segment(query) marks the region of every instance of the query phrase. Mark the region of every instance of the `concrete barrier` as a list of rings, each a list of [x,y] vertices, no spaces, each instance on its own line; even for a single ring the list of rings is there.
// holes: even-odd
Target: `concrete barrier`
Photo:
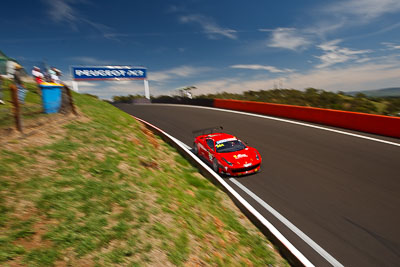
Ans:
[[[316,108],[268,103],[249,101],[214,99],[214,107],[219,108],[243,111],[260,114],[287,118],[310,122],[349,129],[386,136],[400,138],[400,118],[378,115],[344,111]]]

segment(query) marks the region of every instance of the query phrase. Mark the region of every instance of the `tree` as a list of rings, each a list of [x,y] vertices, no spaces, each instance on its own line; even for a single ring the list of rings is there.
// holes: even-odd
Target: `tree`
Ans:
[[[354,96],[357,98],[367,98],[367,96],[363,93],[358,93]]]

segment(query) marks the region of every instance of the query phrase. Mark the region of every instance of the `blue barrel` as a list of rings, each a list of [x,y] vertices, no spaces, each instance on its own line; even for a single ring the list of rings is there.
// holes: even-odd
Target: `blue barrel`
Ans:
[[[53,83],[41,83],[40,86],[42,93],[42,101],[44,112],[45,113],[49,114],[50,113],[56,113],[59,111],[61,104],[61,89],[64,85]]]

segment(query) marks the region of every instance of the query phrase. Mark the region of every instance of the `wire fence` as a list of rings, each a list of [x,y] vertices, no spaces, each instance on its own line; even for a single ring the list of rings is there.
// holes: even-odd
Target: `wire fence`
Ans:
[[[24,102],[18,100],[18,90],[11,80],[4,79],[0,87],[0,99],[4,103],[0,105],[0,129],[16,127],[17,131],[23,132],[23,123],[21,122],[44,116],[43,103],[41,88],[36,83],[24,83],[26,91]],[[71,112],[77,115],[70,90],[66,85],[62,90],[62,100],[59,112],[63,113],[67,113]]]
[[[42,113],[42,102],[39,88],[32,84],[25,84],[26,90],[26,94],[24,103],[20,103],[20,111],[21,119],[25,119],[33,117],[38,115]],[[0,105],[0,127],[9,126],[14,125],[14,111],[15,107],[12,95],[12,91],[11,87],[12,83],[11,81],[5,81],[2,87],[2,100],[5,104]]]

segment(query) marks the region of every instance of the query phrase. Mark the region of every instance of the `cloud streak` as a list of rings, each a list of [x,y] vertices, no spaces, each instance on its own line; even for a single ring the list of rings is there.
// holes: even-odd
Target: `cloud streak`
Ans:
[[[325,68],[338,63],[343,63],[352,60],[360,60],[359,54],[360,55],[373,52],[370,50],[352,50],[348,48],[342,47],[337,46],[342,41],[338,39],[332,41],[321,44],[317,47],[324,51],[324,54],[320,56],[315,56],[321,60],[321,64],[317,65],[316,68]],[[366,60],[365,59],[361,59],[361,62]]]
[[[387,14],[392,14],[400,12],[400,1],[396,0],[341,0],[315,9],[311,12],[322,15],[318,17],[311,15],[311,21],[314,16],[315,20],[312,26],[301,28],[288,28],[282,27],[274,29],[259,29],[259,31],[272,33],[267,42],[268,47],[287,49],[295,51],[304,50],[308,48],[317,39],[325,39],[327,34],[358,26],[367,25],[377,20]],[[394,29],[400,27],[400,23],[396,23],[380,30],[374,33],[369,33],[372,35],[383,33]],[[337,60],[346,59],[343,55]],[[338,55],[331,54],[324,57]]]
[[[41,0],[47,8],[47,12],[49,16],[54,22],[59,23],[68,23],[74,30],[78,30],[79,24],[83,23],[89,25],[94,29],[101,33],[103,37],[107,39],[119,41],[116,37],[116,34],[114,33],[112,28],[103,24],[92,21],[88,19],[81,15],[77,9],[73,7],[73,4],[82,3],[87,2],[83,0]]]
[[[208,37],[210,39],[217,39],[221,37],[225,37],[231,39],[237,39],[237,31],[232,29],[224,28],[218,25],[212,18],[201,15],[194,14],[194,15],[181,16],[180,18],[180,22],[183,23],[195,23],[199,24],[202,28],[204,32]]]
[[[189,66],[183,65],[185,66],[181,66],[167,70],[157,72],[153,72],[149,74],[149,79],[153,81],[162,82],[178,78],[188,77],[192,76],[197,75],[200,73],[206,72],[212,70],[212,68],[208,67],[195,67]]]
[[[340,30],[347,29],[351,27],[371,24],[380,18],[387,14],[396,13],[400,11],[400,2],[397,0],[349,0],[345,1],[341,0],[342,1],[334,1],[334,3],[326,5],[320,8],[313,10],[314,13],[321,14],[323,18],[315,22],[313,26],[306,30],[313,33],[323,37],[325,34]],[[391,30],[400,26],[396,23],[395,25],[391,25],[373,34],[377,34]]]
[[[260,70],[264,70],[268,71],[272,73],[285,73],[292,72],[295,70],[289,69],[279,69],[273,66],[263,65],[252,64],[248,65],[243,64],[239,64],[237,65],[233,65],[229,67],[232,68],[237,69],[241,69]]]
[[[77,11],[77,10],[72,7],[72,3],[76,3],[76,1],[70,0],[42,0],[42,2],[46,5],[48,9],[47,12],[50,18],[55,22],[66,22],[71,24],[72,25],[80,21],[80,16]]]
[[[393,43],[387,42],[381,43],[384,45],[390,50],[396,50],[400,49],[400,45]]]
[[[311,41],[304,35],[300,33],[297,29],[291,28],[278,28],[274,30],[272,30],[271,36],[267,43],[268,47],[288,49],[294,51],[304,49],[310,45]],[[262,30],[260,31],[264,31],[266,30]]]
[[[373,19],[380,17],[385,14],[390,13],[394,13],[400,11],[400,2],[397,0],[352,0],[348,1],[337,1],[333,4],[326,7],[325,12],[339,16],[346,16],[350,18],[354,21],[355,19],[363,23],[369,23]]]

